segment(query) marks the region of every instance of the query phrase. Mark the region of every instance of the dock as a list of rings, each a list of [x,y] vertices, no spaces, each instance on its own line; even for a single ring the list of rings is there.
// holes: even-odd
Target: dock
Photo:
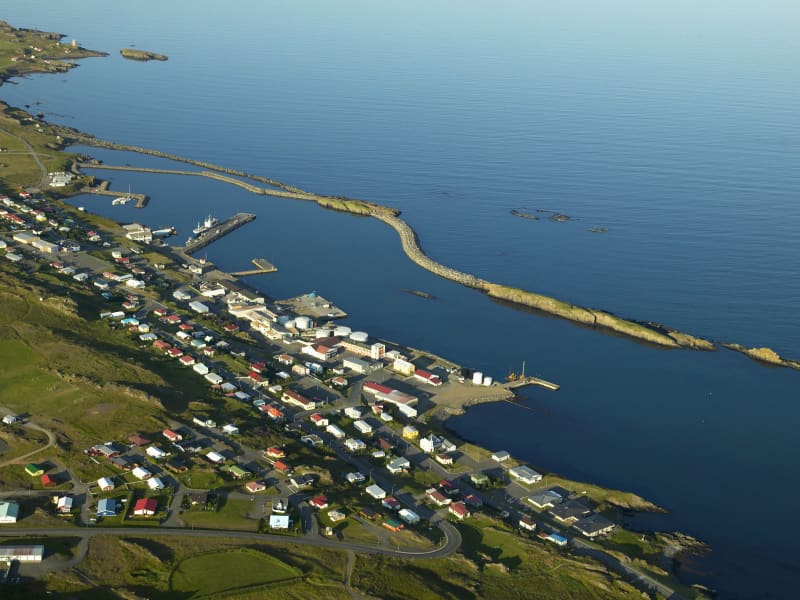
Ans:
[[[556,391],[560,389],[560,385],[537,377],[529,376],[502,384],[509,389],[514,389],[530,385],[537,385],[553,391]]]
[[[276,305],[288,307],[295,314],[301,316],[307,316],[313,319],[337,319],[347,317],[347,313],[334,305],[329,301],[315,292],[310,293],[286,300],[277,301]]]
[[[245,270],[231,273],[229,274],[238,277],[250,276],[270,273],[278,271],[277,267],[265,259],[261,258],[256,258],[251,261],[256,268],[257,269]]]
[[[99,186],[97,187],[85,187],[81,189],[81,193],[114,197],[115,198],[128,196],[136,200],[135,208],[144,208],[147,204],[149,200],[148,196],[144,194],[129,193],[110,190],[103,186]]]
[[[257,215],[249,213],[237,213],[232,217],[219,224],[211,228],[196,239],[193,240],[180,249],[188,255],[202,248],[255,219]]]

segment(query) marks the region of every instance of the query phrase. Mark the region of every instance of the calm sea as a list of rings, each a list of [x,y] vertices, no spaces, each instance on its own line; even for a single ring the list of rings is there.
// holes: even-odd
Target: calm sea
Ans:
[[[100,136],[244,169],[317,191],[370,199],[400,208],[434,258],[480,276],[636,318],[654,320],[708,338],[770,347],[800,359],[799,279],[796,265],[800,250],[800,70],[799,4],[787,1],[553,2],[231,2],[52,3],[41,0],[5,0],[1,17],[18,26],[61,31],[85,46],[110,52],[109,58],[87,60],[69,74],[32,77],[0,89],[0,98]],[[276,298],[317,289],[352,314],[348,322],[376,335],[432,350],[500,378],[522,366],[562,385],[561,392],[527,390],[527,410],[508,405],[484,405],[451,422],[456,431],[491,448],[505,448],[540,468],[636,492],[670,510],[668,517],[635,519],[634,524],[684,531],[710,543],[713,549],[691,575],[731,598],[790,598],[800,567],[796,549],[800,526],[792,514],[800,488],[797,429],[800,418],[800,373],[758,365],[737,354],[659,350],[501,305],[419,269],[404,257],[395,234],[379,222],[328,212],[312,205],[259,197],[208,180],[115,173],[114,188],[146,192],[153,198],[146,210],[110,206],[107,199],[80,198],[86,208],[123,220],[175,226],[185,234],[209,212],[222,218],[239,209],[257,213],[258,220],[208,248],[208,257],[225,268],[244,268],[252,257],[266,257],[280,272],[250,281]],[[117,51],[128,44],[167,54],[168,63],[123,61]],[[515,218],[508,212],[554,210],[573,218],[563,223]],[[110,163],[163,164],[155,158],[91,151]],[[403,287],[436,294],[434,302],[403,293]]]

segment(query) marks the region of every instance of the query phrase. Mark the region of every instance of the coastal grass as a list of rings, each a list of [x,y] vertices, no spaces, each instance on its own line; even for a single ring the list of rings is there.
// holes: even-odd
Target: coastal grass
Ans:
[[[214,595],[232,588],[235,580],[235,588],[242,588],[294,579],[300,577],[301,571],[285,563],[270,555],[246,549],[204,554],[188,558],[177,565],[170,577],[170,590],[180,592],[193,592],[198,597]],[[235,573],[236,578],[230,577]]]
[[[554,474],[547,474],[540,483],[533,488],[529,488],[533,492],[542,491],[554,486],[559,486],[585,495],[598,505],[600,509],[611,507],[641,511],[663,512],[662,508],[633,493],[604,488],[600,486],[582,482],[573,481]]]

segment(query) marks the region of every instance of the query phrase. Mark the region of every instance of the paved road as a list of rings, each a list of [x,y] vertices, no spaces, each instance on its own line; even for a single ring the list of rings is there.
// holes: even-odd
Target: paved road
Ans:
[[[318,536],[288,537],[287,536],[236,531],[171,528],[81,527],[38,528],[17,528],[0,530],[0,537],[46,536],[73,537],[85,539],[100,535],[115,536],[157,536],[241,539],[271,543],[304,545],[325,547],[336,550],[351,551],[364,554],[377,554],[412,559],[425,559],[449,556],[458,550],[462,541],[460,533],[453,525],[445,520],[438,524],[445,536],[445,544],[431,550],[400,550],[342,542]]]
[[[570,541],[577,554],[586,555],[590,556],[603,564],[608,568],[621,574],[641,588],[652,591],[656,591],[661,595],[672,600],[683,600],[683,597],[672,589],[638,569],[622,562],[615,557],[590,545],[581,538],[575,537]]]
[[[11,464],[18,464],[27,462],[29,458],[54,446],[56,441],[55,434],[51,431],[41,427],[31,422],[26,422],[21,426],[44,433],[48,439],[48,443],[45,445],[21,456],[10,459],[0,463],[0,468]],[[0,406],[0,410],[5,414],[12,412],[4,407]]]

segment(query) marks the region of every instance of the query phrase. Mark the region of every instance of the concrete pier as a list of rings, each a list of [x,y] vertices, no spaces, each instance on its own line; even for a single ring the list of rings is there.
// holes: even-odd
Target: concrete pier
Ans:
[[[202,248],[247,223],[255,219],[256,215],[248,213],[237,213],[237,214],[205,232],[197,239],[191,241],[180,249],[187,255],[192,253]]]

